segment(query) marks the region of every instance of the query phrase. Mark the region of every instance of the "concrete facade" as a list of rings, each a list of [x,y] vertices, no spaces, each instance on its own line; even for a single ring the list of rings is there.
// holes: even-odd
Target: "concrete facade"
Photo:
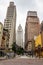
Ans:
[[[43,47],[43,22],[42,20],[41,27],[41,33],[42,45]]]
[[[1,44],[1,49],[4,49],[5,50],[9,48],[8,45],[9,47],[9,31],[7,29],[3,29],[2,39]]]
[[[7,8],[7,13],[6,18],[4,22],[4,28],[7,29],[8,29],[10,35],[9,40],[9,48],[11,48],[13,43],[16,42],[16,7],[14,3],[15,2],[10,2],[8,9]]]
[[[35,11],[28,11],[27,16],[25,29],[25,47],[28,51],[32,50],[32,45],[34,48],[34,43],[33,43],[36,36],[38,36],[40,32],[40,25],[39,21],[40,23],[38,16],[37,17],[37,12]],[[28,47],[28,48],[27,49],[27,47]]]
[[[1,44],[3,32],[3,25],[0,21],[0,46],[1,48]]]
[[[21,25],[20,23],[17,30],[17,33],[16,36],[17,34],[16,39],[16,43],[19,47],[20,46],[24,48],[23,41],[23,30]]]

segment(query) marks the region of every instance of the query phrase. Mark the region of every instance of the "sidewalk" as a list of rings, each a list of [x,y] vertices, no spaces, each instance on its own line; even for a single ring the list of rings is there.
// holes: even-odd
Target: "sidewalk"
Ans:
[[[0,57],[0,60],[5,60],[6,58],[6,56],[2,57]]]
[[[39,59],[39,56],[38,58],[37,56],[37,58],[34,56],[35,57],[29,56],[21,56],[18,58],[28,59]],[[43,58],[41,58],[40,59],[43,59]]]

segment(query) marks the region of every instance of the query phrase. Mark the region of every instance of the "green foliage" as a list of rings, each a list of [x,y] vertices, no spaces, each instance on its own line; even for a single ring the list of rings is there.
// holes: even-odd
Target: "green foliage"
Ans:
[[[16,52],[16,48],[15,43],[16,45],[15,41],[12,45],[12,49],[15,53]]]
[[[24,53],[24,49],[21,47],[17,46],[15,42],[12,44],[12,51],[13,49],[14,53],[18,53],[16,54],[20,55]]]
[[[23,48],[19,47],[17,51],[17,54],[20,55],[24,53],[24,52]]]

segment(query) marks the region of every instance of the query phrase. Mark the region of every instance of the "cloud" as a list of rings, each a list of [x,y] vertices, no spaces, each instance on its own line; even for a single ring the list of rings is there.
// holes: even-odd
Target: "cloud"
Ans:
[[[41,21],[42,19],[43,21],[43,0],[0,0],[0,13],[1,17],[0,15],[0,21],[4,21],[4,20],[6,17],[7,7],[9,6],[9,2],[12,1],[14,1],[16,6],[17,12],[17,23],[16,21],[17,28],[20,22],[24,30],[25,27],[25,24],[27,15],[27,11],[32,10],[36,10]]]
[[[34,0],[36,1],[36,5],[39,18],[40,18],[40,23],[43,19],[43,0]]]
[[[4,25],[4,19],[6,18],[7,8],[9,4],[10,1],[13,1],[11,0],[0,0],[0,20]]]

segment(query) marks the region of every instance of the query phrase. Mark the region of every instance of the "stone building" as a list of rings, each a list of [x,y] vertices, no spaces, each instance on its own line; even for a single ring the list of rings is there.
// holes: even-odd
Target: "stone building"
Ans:
[[[3,29],[2,39],[1,44],[1,49],[5,50],[8,49],[9,49],[9,31],[7,29]]]
[[[41,35],[42,45],[43,47],[43,22],[42,20],[41,27]]]
[[[34,49],[34,41],[35,37],[39,35],[40,31],[40,23],[39,19],[37,15],[37,12],[35,11],[28,11],[27,16],[25,28],[25,49],[29,51],[32,51],[30,50]]]
[[[0,21],[0,46],[1,48],[1,44],[3,32],[3,25]]]
[[[20,46],[24,48],[23,41],[23,30],[21,25],[20,23],[17,30],[17,33],[16,36],[17,34],[16,39],[16,43],[19,47]]]
[[[9,35],[9,48],[12,48],[12,45],[15,41],[16,43],[16,7],[14,3],[15,2],[10,2],[9,6],[7,10],[7,13],[6,18],[4,22],[4,28],[7,29],[8,29],[10,37]]]

